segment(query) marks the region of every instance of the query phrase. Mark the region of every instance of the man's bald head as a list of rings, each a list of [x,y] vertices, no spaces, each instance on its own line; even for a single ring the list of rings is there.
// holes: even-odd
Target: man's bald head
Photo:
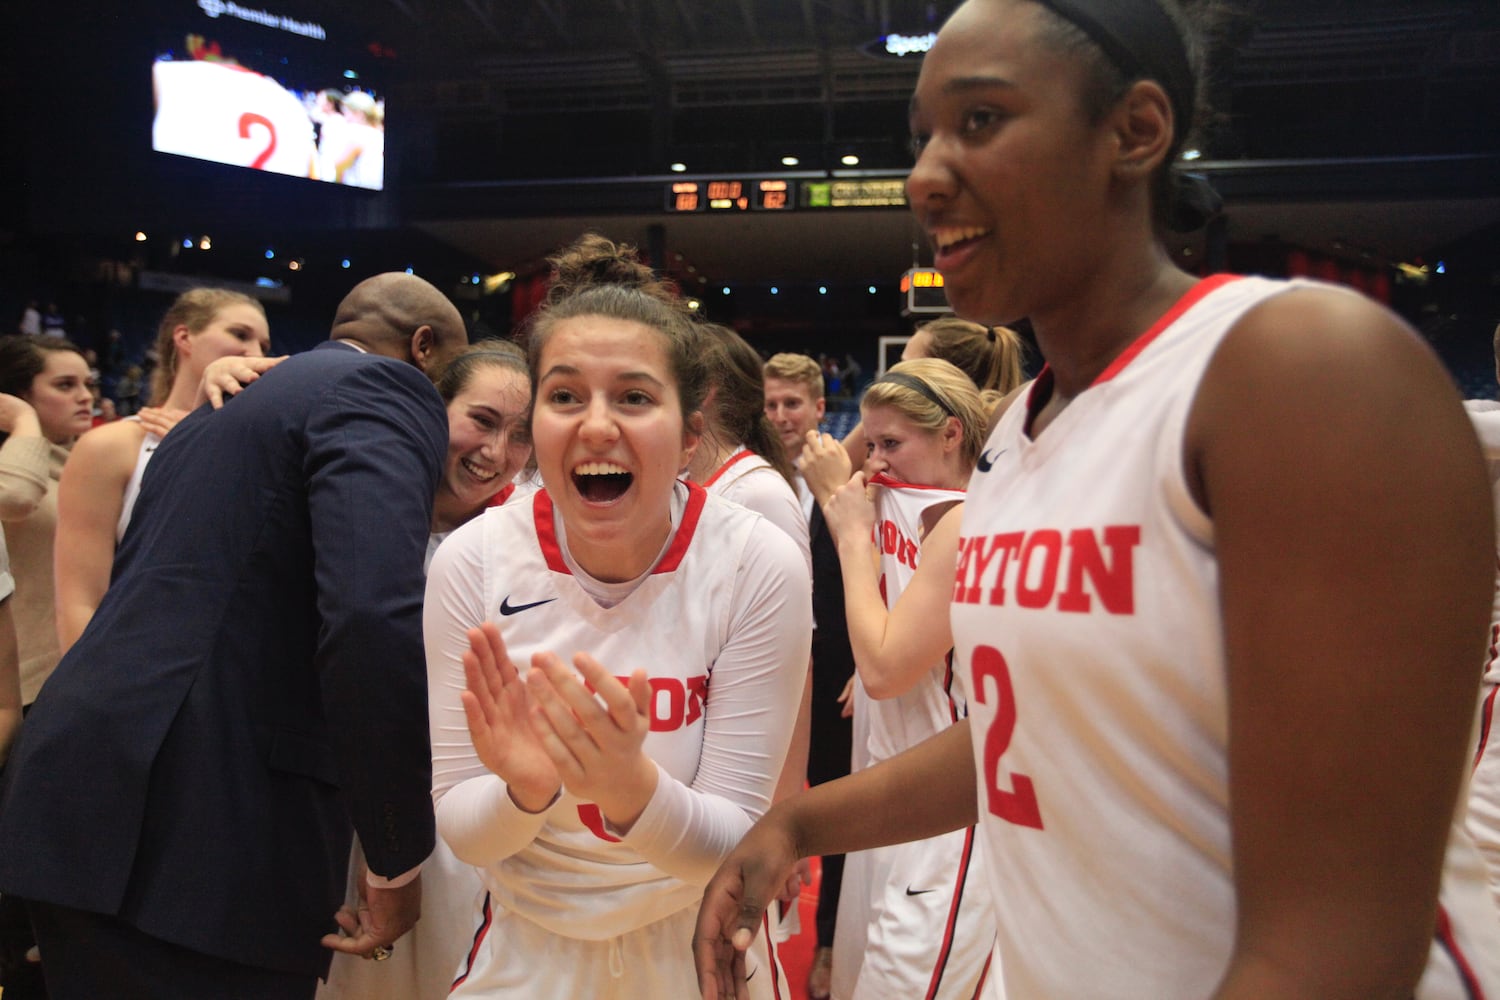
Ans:
[[[339,304],[329,339],[351,341],[371,352],[404,360],[435,377],[447,360],[467,346],[467,336],[461,315],[446,296],[424,279],[400,271],[375,275],[357,284]]]

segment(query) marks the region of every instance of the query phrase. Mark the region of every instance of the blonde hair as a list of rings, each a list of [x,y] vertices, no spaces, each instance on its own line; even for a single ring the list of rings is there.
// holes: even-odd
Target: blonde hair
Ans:
[[[961,454],[967,464],[972,465],[977,461],[986,437],[989,412],[994,405],[986,403],[970,378],[953,364],[938,358],[919,358],[898,363],[871,384],[862,398],[860,406],[862,415],[874,407],[889,407],[918,427],[936,433],[942,431],[950,417],[958,418],[961,429]]]
[[[817,361],[807,355],[795,353],[779,353],[772,356],[764,365],[764,377],[804,383],[808,387],[814,401],[825,397],[823,372]]]
[[[950,316],[932,320],[916,328],[929,334],[928,356],[949,361],[967,374],[981,391],[992,390],[1003,396],[1024,382],[1025,344],[1016,332],[1005,326],[990,327]]]
[[[265,316],[264,306],[257,300],[242,293],[222,288],[200,287],[181,293],[169,308],[160,322],[155,346],[158,357],[158,364],[153,374],[150,399],[151,405],[158,406],[164,404],[171,392],[178,368],[178,359],[173,335],[177,327],[184,326],[195,336],[211,323],[222,309],[228,306],[238,304],[251,306]]]

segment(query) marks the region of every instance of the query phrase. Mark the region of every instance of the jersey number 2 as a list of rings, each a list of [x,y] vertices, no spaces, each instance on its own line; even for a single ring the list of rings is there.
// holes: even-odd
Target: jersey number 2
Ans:
[[[988,646],[976,646],[971,657],[975,700],[981,704],[989,704],[987,682],[992,682],[996,701],[994,720],[985,735],[983,758],[984,780],[988,811],[1001,818],[1016,825],[1044,829],[1038,802],[1030,777],[1019,773],[1007,774],[1011,789],[1001,787],[1001,760],[1009,747],[1017,720],[1017,709],[1007,663],[999,650]]]
[[[257,169],[262,169],[275,150],[277,143],[276,131],[272,122],[264,116],[250,111],[241,115],[238,121],[238,133],[241,138],[249,138],[251,125],[259,125],[264,127],[268,134],[268,141],[266,146],[248,166]]]

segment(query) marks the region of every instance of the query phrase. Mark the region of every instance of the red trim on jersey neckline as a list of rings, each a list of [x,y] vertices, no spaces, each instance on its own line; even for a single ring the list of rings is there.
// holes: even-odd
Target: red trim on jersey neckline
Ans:
[[[731,456],[701,485],[706,488],[712,487],[731,467],[744,460],[752,457],[755,453],[745,448],[741,448]]]
[[[516,487],[513,482],[492,496],[485,506],[490,507],[495,507],[502,506],[514,494]]]
[[[687,487],[688,495],[681,521],[667,550],[651,572],[653,574],[673,572],[678,568],[693,538],[707,495],[703,487],[695,483],[680,481]],[[540,489],[535,495],[533,503],[534,524],[538,542],[548,568],[555,572],[571,575],[557,538],[555,526],[555,509],[547,489]]]
[[[1138,355],[1189,309],[1210,293],[1225,285],[1242,279],[1243,275],[1220,273],[1200,280],[1181,297],[1147,330],[1139,336],[1090,384],[1091,388],[1113,379]],[[1054,377],[1050,364],[1044,364],[1026,395],[1026,409],[1025,432],[1029,436],[1032,423],[1040,407],[1051,397]]]
[[[1115,377],[1137,356],[1190,308],[1195,305],[1210,293],[1225,285],[1242,279],[1241,274],[1221,273],[1199,280],[1144,333],[1128,346],[1090,385],[1099,385]]]
[[[910,489],[965,493],[967,491],[962,488],[909,483],[892,478],[882,471],[877,473],[868,481],[868,485],[878,485],[890,488]]]

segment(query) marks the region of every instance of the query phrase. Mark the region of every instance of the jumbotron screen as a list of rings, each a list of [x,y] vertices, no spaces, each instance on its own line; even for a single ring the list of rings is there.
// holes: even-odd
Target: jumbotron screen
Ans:
[[[161,32],[151,70],[154,104],[152,147],[155,151],[318,181],[375,190],[385,186],[385,99],[377,81],[368,79],[368,55],[357,46],[338,41],[332,28],[302,17],[292,8],[245,6],[224,0],[176,0],[180,5]]]

